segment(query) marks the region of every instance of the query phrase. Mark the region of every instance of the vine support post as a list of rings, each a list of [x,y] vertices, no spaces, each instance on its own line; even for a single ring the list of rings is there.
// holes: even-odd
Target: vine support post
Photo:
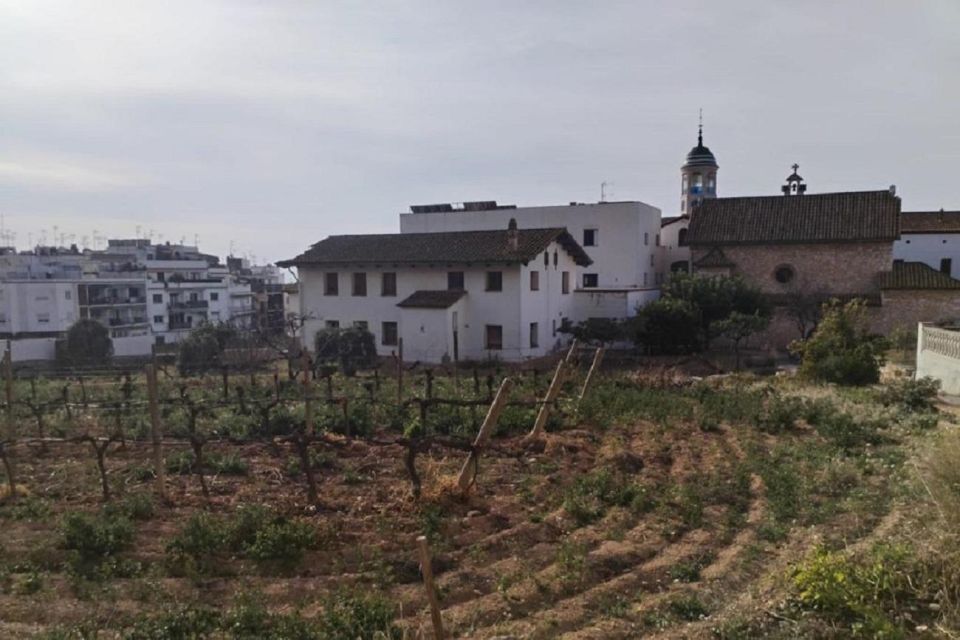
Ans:
[[[463,466],[458,479],[458,487],[465,492],[472,486],[476,479],[480,454],[496,427],[500,416],[504,408],[513,384],[511,378],[504,378],[490,407],[473,443],[473,448]]]
[[[303,432],[296,438],[295,442],[303,471],[307,481],[307,496],[311,506],[319,507],[319,498],[309,452],[309,444],[315,433],[311,377],[309,373],[311,366],[309,351],[304,348],[302,353],[303,389],[305,422]]]
[[[156,480],[156,487],[158,495],[163,503],[168,501],[166,489],[164,461],[162,447],[162,430],[159,407],[157,376],[155,365],[149,364],[146,368],[146,373],[151,430],[151,437]]]
[[[584,398],[595,374],[599,370],[605,351],[605,347],[601,346],[596,351],[590,368],[585,378],[578,401],[578,407]]]
[[[310,359],[309,352],[304,348],[302,358],[302,370],[304,373],[302,381],[304,400],[305,430],[307,434],[312,436],[314,431],[314,423],[313,406],[311,394],[311,382],[308,374],[310,367]]]
[[[398,404],[402,404],[403,398],[403,364],[404,360],[403,351],[403,339],[402,337],[398,339],[397,362],[397,400]]]
[[[226,402],[229,400],[229,365],[224,365],[221,372],[222,378],[222,389],[223,401]]]
[[[15,438],[14,400],[12,350],[10,340],[7,340],[3,360],[3,368],[5,399],[6,404],[5,411],[5,442],[0,440],[0,452],[7,477],[10,500],[14,500],[16,496],[16,487],[14,469],[12,459],[12,452],[8,449],[12,448]],[[8,442],[11,447],[7,447]]]
[[[430,550],[426,536],[421,535],[417,537],[421,569],[430,607],[435,640],[444,640],[445,637],[442,622],[442,618],[435,584],[432,570]]]
[[[555,401],[561,389],[567,360],[561,359],[558,363],[549,387],[544,397],[540,407],[533,427],[525,439],[526,443],[537,439],[542,436],[550,411],[551,406]]]

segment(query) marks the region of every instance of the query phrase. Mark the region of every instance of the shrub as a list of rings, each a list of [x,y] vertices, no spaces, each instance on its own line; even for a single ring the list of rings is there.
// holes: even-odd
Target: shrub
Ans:
[[[317,364],[336,365],[344,375],[353,376],[357,370],[372,368],[377,362],[376,342],[372,333],[365,329],[355,327],[346,329],[323,329],[317,332],[314,339],[316,359]]]
[[[566,325],[557,330],[567,333],[579,341],[586,343],[597,343],[601,344],[613,342],[624,339],[624,324],[620,321],[608,318],[591,318],[573,325]]]
[[[876,383],[879,379],[880,368],[887,345],[884,338],[868,333],[865,302],[857,299],[844,305],[835,300],[824,306],[823,318],[812,336],[807,341],[796,341],[791,346],[791,351],[801,357],[800,374],[810,379],[847,385],[860,385]]]
[[[591,523],[603,517],[609,507],[616,506],[626,507],[644,511],[651,507],[651,502],[645,487],[628,481],[624,476],[616,476],[605,468],[577,478],[567,491],[563,501],[564,510],[581,526]]]
[[[230,339],[234,337],[235,331],[231,326],[220,323],[216,324],[204,323],[191,331],[180,343],[177,362],[178,369],[181,375],[192,375],[221,367],[223,353]]]
[[[171,568],[177,572],[188,573],[206,573],[218,565],[216,555],[223,549],[227,535],[224,524],[221,520],[207,513],[197,513],[190,517],[180,532],[176,534],[167,546]]]
[[[295,521],[278,521],[257,530],[254,541],[246,549],[247,555],[257,561],[278,561],[285,564],[293,564],[302,559],[304,550],[313,546],[316,539],[316,533],[313,527],[307,523]]]
[[[764,411],[759,418],[757,425],[760,430],[772,434],[777,434],[793,429],[796,425],[796,421],[804,414],[805,404],[802,399],[791,396],[773,396],[767,403]]]
[[[662,296],[687,303],[697,310],[700,338],[705,346],[709,346],[711,339],[719,334],[719,322],[727,319],[735,312],[745,315],[766,318],[770,316],[770,305],[759,289],[749,284],[741,277],[714,276],[710,277],[694,274],[674,274],[661,289]]]
[[[893,381],[885,385],[877,394],[877,399],[885,406],[895,406],[908,411],[923,412],[929,412],[935,410],[934,404],[940,389],[940,381],[928,377],[924,377],[916,380],[902,379]]]
[[[340,591],[325,599],[322,613],[319,617],[318,624],[322,638],[347,638],[361,640],[372,640],[376,638],[385,638],[389,640],[399,640],[402,636],[400,629],[392,623],[396,608],[380,594],[359,592]]]
[[[700,350],[700,332],[701,322],[699,309],[690,301],[665,297],[650,303],[639,309],[637,315],[628,322],[627,331],[635,343],[645,346],[649,351],[668,354],[685,353]]]
[[[109,333],[109,329],[98,321],[91,319],[82,319],[75,322],[68,330],[64,341],[58,352],[58,358],[63,364],[85,366],[106,364],[113,354],[113,345]]]
[[[105,513],[91,514],[72,512],[65,516],[61,529],[64,548],[77,552],[81,561],[90,562],[99,561],[127,548],[133,543],[134,529],[132,522],[126,516]]]

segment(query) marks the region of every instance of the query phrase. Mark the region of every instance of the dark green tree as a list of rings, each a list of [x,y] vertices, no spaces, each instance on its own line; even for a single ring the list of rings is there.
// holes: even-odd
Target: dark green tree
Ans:
[[[804,341],[795,341],[790,349],[801,358],[800,374],[810,379],[848,385],[864,385],[878,382],[884,354],[889,345],[885,338],[869,332],[866,314],[866,303],[861,300],[854,300],[845,304],[835,300],[824,305],[821,321],[810,338]]]
[[[113,354],[113,345],[109,333],[109,329],[98,321],[91,319],[81,319],[76,322],[68,329],[65,339],[59,352],[61,362],[73,366],[88,366],[105,364],[109,362]]]
[[[315,336],[315,360],[318,365],[336,366],[346,375],[354,375],[357,370],[375,367],[377,360],[376,343],[373,334],[365,329],[357,327],[343,329],[321,329]]]
[[[626,322],[627,333],[635,343],[642,345],[650,352],[670,354],[689,353],[700,349],[700,316],[698,308],[688,301],[672,298],[662,298],[640,308],[636,316]]]
[[[701,340],[704,347],[709,348],[711,339],[717,336],[719,328],[718,322],[727,319],[734,311],[747,315],[758,315],[762,317],[770,317],[771,307],[768,301],[759,289],[747,283],[741,276],[708,276],[676,273],[666,284],[661,291],[662,296],[685,301],[695,306],[699,311]]]
[[[223,323],[214,324],[204,323],[195,328],[185,339],[180,342],[177,365],[181,375],[190,375],[218,368],[223,364],[223,354],[229,342],[236,334],[235,329]]]
[[[625,335],[625,329],[623,323],[617,320],[608,318],[591,318],[573,325],[566,325],[561,327],[559,331],[570,334],[579,341],[594,344],[606,344],[624,339]]]
[[[770,321],[769,317],[761,316],[758,311],[753,314],[746,314],[734,310],[728,317],[715,323],[714,328],[717,334],[732,341],[735,355],[735,369],[740,370],[740,353],[741,343],[752,335],[767,328]]]

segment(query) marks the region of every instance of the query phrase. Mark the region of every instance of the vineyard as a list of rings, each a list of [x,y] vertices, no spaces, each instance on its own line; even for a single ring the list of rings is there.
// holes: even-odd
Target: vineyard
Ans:
[[[945,594],[917,588],[893,607],[831,609],[810,600],[806,575],[844,552],[883,553],[888,567],[909,559],[896,545],[877,547],[909,517],[903,505],[923,502],[909,476],[915,453],[953,419],[909,383],[862,389],[811,386],[789,377],[691,376],[691,363],[605,364],[602,351],[573,347],[565,358],[533,368],[426,369],[392,363],[348,377],[304,359],[253,372],[216,371],[187,378],[154,366],[129,371],[54,371],[41,376],[6,368],[0,556],[0,638],[431,638],[439,636],[469,638],[848,637],[853,627],[870,636],[940,625]]]

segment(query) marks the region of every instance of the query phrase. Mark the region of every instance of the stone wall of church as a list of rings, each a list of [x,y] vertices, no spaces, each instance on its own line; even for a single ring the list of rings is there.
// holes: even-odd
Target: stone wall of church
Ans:
[[[836,243],[723,246],[723,252],[736,266],[731,270],[733,274],[740,275],[766,293],[773,294],[785,293],[798,286],[805,290],[842,295],[877,293],[877,273],[892,269],[892,242],[879,243]],[[789,265],[795,274],[793,283],[784,285],[775,280],[774,273],[782,265]],[[692,250],[694,263],[708,252],[708,248],[697,247]]]

